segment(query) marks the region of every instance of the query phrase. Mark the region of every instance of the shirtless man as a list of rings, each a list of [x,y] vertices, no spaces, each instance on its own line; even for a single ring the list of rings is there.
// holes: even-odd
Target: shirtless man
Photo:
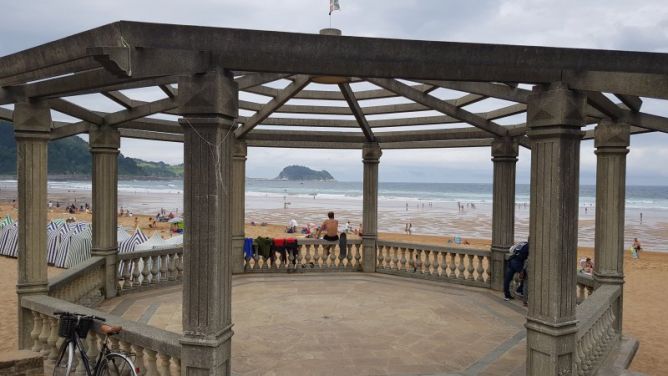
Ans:
[[[334,213],[330,211],[328,214],[328,219],[324,221],[317,235],[318,238],[322,231],[325,231],[325,235],[323,237],[324,240],[331,241],[338,241],[339,237],[338,236],[338,221],[334,219]]]

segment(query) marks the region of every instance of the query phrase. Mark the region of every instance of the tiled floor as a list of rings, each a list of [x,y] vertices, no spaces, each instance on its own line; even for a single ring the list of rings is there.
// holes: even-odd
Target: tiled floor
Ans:
[[[369,275],[359,274],[298,275],[247,275],[234,277],[232,302],[234,329],[232,356],[233,373],[242,375],[521,375],[524,371],[525,337],[524,312],[521,307],[503,301],[499,295],[485,290],[433,283],[377,274]],[[174,332],[181,332],[181,286],[176,286],[127,295],[105,302],[100,309]]]

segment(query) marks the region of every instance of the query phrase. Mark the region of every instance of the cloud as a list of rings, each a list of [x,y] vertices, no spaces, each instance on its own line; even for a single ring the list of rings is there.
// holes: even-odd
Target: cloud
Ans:
[[[647,0],[640,3],[623,0],[559,1],[537,0],[515,0],[462,2],[450,0],[406,0],[402,1],[370,0],[361,1],[341,0],[341,11],[332,15],[332,25],[342,29],[346,35],[487,43],[496,43],[652,51],[668,51],[668,8],[663,0]],[[314,33],[329,25],[327,0],[291,0],[269,2],[265,0],[135,1],[126,0],[104,1],[71,0],[67,1],[34,0],[30,1],[10,1],[3,5],[4,20],[0,25],[0,56],[5,55],[121,19],[155,22]],[[492,164],[488,147],[467,149],[386,151],[381,159],[380,176],[382,180],[397,181],[421,180],[491,182]],[[302,164],[317,169],[326,169],[340,180],[362,180],[361,152],[353,150],[335,151],[250,148],[247,169],[249,177],[274,177],[287,164]],[[634,136],[628,158],[628,179],[630,183],[668,183],[668,173],[663,163],[668,157],[668,134]],[[127,156],[178,163],[182,161],[182,144],[123,139],[122,152]],[[594,182],[596,161],[591,142],[584,142],[581,153],[582,182]],[[121,108],[100,96],[90,96],[73,99],[78,103],[103,111],[115,111]],[[516,174],[519,182],[529,182],[530,152],[521,149]],[[646,100],[643,111],[660,115],[668,115],[664,101]],[[150,99],[155,94],[141,90],[130,93],[137,99]],[[484,107],[485,102],[470,108]]]

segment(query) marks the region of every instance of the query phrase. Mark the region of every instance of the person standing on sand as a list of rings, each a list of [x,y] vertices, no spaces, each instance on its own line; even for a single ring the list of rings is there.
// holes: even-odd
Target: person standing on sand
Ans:
[[[634,238],[634,240],[632,246],[632,257],[635,259],[639,259],[639,253],[641,249],[642,249],[641,244],[638,239],[639,238]]]

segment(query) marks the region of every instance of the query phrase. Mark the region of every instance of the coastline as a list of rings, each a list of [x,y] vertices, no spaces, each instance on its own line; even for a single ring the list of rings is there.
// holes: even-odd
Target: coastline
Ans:
[[[668,327],[661,325],[668,310],[668,303],[664,295],[668,288],[668,253],[643,251],[640,260],[632,260],[629,253],[625,251],[624,332],[638,339],[642,344],[630,369],[649,374],[659,374],[668,369],[668,359],[664,356],[668,351],[665,339],[668,335]],[[379,239],[403,242],[443,245],[455,235],[460,235],[475,247],[488,248],[490,244],[490,237],[485,235],[485,228],[492,228],[484,208],[459,213],[454,210],[452,227],[442,229],[440,234],[424,234],[421,229],[429,225],[430,217],[440,213],[439,208],[425,209],[416,207],[402,213],[403,200],[380,204],[379,215],[385,225],[379,232]],[[344,218],[350,218],[354,226],[361,220],[361,202],[354,200],[341,201],[334,198],[290,198],[291,204],[287,209],[283,209],[283,201],[273,196],[260,196],[247,199],[246,236],[295,237],[284,232],[288,218],[299,218],[300,226],[311,220],[318,225],[324,217],[322,208],[335,207],[341,224],[345,223]],[[119,191],[119,206],[124,205],[136,213],[133,217],[119,217],[119,224],[130,230],[134,227],[135,218],[148,237],[156,230],[148,228],[149,220],[153,209],[182,199],[179,193],[155,193]],[[9,303],[0,307],[0,314],[9,319],[0,322],[0,351],[15,348],[16,308],[16,260],[0,257],[0,267],[4,272],[0,279],[0,300]],[[49,200],[61,200],[65,203],[75,199],[79,203],[90,202],[90,192],[66,190],[49,190]],[[0,218],[8,214],[16,219],[17,211],[11,207],[11,192],[4,189],[0,193]],[[403,222],[391,226],[387,223],[398,218],[412,220],[417,233],[412,235],[404,233]],[[64,210],[65,204],[59,209],[52,209],[48,215],[49,219],[71,217]],[[593,247],[581,246],[577,249],[579,256],[593,256]],[[158,223],[158,230],[164,238],[171,236],[167,223]],[[518,221],[516,240],[523,239],[522,226],[527,226],[528,222]],[[74,214],[77,220],[91,222],[91,214]],[[63,270],[49,267],[49,275],[55,275]],[[250,225],[253,220],[257,222],[268,222],[268,226]],[[592,219],[583,224],[593,228],[593,213]],[[477,236],[461,235],[465,233],[481,235]],[[668,231],[660,235],[665,238]]]

